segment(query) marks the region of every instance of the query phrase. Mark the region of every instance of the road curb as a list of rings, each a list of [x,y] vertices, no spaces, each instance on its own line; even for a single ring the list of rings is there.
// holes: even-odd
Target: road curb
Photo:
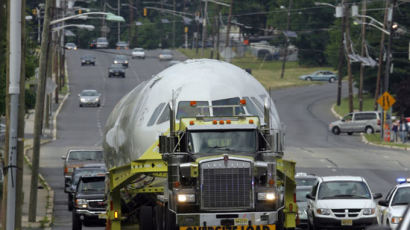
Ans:
[[[369,145],[386,148],[395,149],[399,150],[410,151],[410,147],[402,147],[387,145],[378,144],[368,141],[364,134],[362,133],[360,133],[361,137],[361,141],[366,144]],[[336,105],[337,104],[333,104],[331,108],[331,111],[334,116],[339,119],[343,118],[336,112],[334,108]]]

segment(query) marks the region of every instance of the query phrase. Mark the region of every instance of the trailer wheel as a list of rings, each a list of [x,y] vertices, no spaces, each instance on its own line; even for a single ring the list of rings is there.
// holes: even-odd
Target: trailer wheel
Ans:
[[[151,206],[143,206],[140,208],[139,221],[139,230],[154,230],[153,215],[153,210]]]
[[[80,219],[79,215],[78,215],[74,212],[73,211],[72,218],[72,230],[81,230],[82,228],[82,223]]]

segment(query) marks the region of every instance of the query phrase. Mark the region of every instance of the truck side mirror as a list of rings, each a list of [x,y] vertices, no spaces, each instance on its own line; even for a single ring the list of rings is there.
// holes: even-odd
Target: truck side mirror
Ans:
[[[60,158],[64,160],[66,159],[66,156],[64,155]]]
[[[306,193],[306,198],[311,200],[315,200],[315,196],[314,198],[309,192],[307,195]]]
[[[387,207],[388,205],[388,201],[384,200],[379,200],[378,203],[379,205]]]

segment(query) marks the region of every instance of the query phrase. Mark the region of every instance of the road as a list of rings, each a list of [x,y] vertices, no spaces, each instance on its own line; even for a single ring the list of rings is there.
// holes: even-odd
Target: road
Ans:
[[[328,123],[335,119],[329,109],[335,97],[336,84],[326,84],[307,87],[276,90],[271,92],[281,117],[287,128],[286,145],[287,143],[286,158],[297,161],[297,170],[314,173],[318,175],[360,175],[366,178],[374,192],[381,192],[385,194],[388,188],[394,184],[396,177],[406,175],[410,159],[407,156],[408,152],[379,148],[363,144],[358,135],[349,136],[345,135],[335,136],[327,131]],[[146,60],[132,60],[124,78],[107,78],[107,67],[111,64],[115,51],[105,50],[79,50],[67,52],[67,58],[68,70],[70,78],[70,90],[71,94],[65,104],[58,118],[58,139],[52,143],[42,146],[40,170],[55,192],[54,221],[54,230],[71,229],[71,214],[67,209],[67,197],[63,190],[63,177],[62,170],[63,164],[61,157],[72,146],[100,146],[105,121],[119,99],[141,82],[148,79],[153,75],[159,72],[167,66],[167,62],[159,62],[155,57],[156,51],[150,51]],[[98,108],[79,108],[77,95],[82,89],[93,88],[102,93],[102,106]],[[97,58],[97,63],[95,67],[80,67],[80,56],[87,54],[94,54]],[[103,227],[92,227],[84,229],[103,229]]]

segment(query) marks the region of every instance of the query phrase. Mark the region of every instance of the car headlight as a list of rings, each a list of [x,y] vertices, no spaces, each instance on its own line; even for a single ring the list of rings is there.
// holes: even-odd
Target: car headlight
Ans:
[[[81,62],[85,62],[85,60],[81,60]]]
[[[391,222],[391,223],[396,224],[400,223],[402,221],[402,217],[399,217],[395,216],[397,217],[392,217]]]
[[[330,215],[331,213],[330,209],[324,208],[320,208],[316,210],[317,213],[321,215]]]
[[[113,70],[109,70],[110,74],[111,73],[115,72]]]
[[[180,203],[195,202],[195,195],[193,194],[178,194],[177,197],[178,202]]]
[[[119,63],[117,62],[119,61],[114,61],[115,64]]]
[[[128,61],[125,61],[125,64],[128,64]]]
[[[258,193],[258,200],[262,200],[271,201],[275,200],[276,196],[275,197],[275,193]]]
[[[87,101],[83,98],[80,98],[81,103],[82,102],[86,102]]]
[[[82,208],[87,208],[88,204],[87,205],[87,200],[83,199],[76,199],[76,203],[75,201],[77,207]]]
[[[366,208],[364,209],[363,210],[363,215],[373,215],[375,213],[375,209],[373,208]]]

